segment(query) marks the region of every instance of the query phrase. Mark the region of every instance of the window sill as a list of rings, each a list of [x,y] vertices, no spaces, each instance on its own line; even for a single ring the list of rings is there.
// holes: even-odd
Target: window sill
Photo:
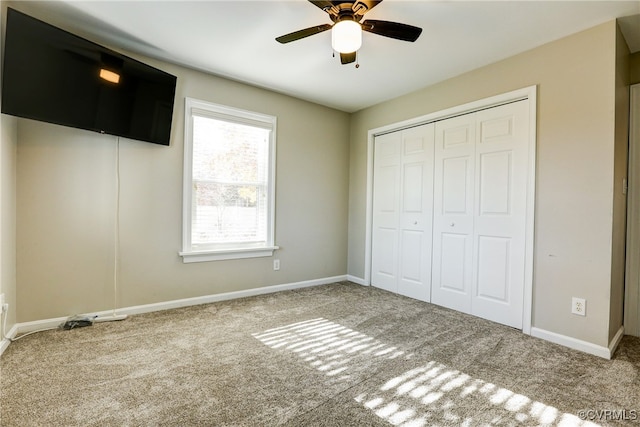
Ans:
[[[183,257],[183,263],[189,263],[213,261],[250,258],[263,257],[272,256],[275,250],[279,249],[278,245],[268,247],[249,248],[235,249],[214,250],[200,251],[188,251],[179,252],[179,255]]]

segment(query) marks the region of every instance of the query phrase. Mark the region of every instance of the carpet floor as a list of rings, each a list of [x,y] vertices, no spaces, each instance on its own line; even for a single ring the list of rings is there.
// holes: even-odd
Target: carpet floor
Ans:
[[[52,330],[28,336],[11,344],[0,359],[0,424],[4,427],[55,426],[341,426],[540,426],[640,425],[640,339],[625,336],[612,360],[606,360],[534,338],[508,327],[373,288],[346,282],[134,316],[120,322],[103,323],[72,330]]]

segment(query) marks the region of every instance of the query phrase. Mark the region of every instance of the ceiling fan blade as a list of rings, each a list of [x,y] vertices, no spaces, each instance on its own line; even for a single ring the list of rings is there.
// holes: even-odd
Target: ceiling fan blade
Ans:
[[[377,20],[365,20],[362,24],[362,30],[383,36],[405,41],[415,42],[422,32],[421,28],[405,24],[393,22]]]
[[[356,61],[356,52],[351,52],[353,53],[340,53],[341,64],[345,64],[352,63]]]
[[[283,44],[298,40],[303,38],[323,32],[330,29],[333,25],[327,24],[320,25],[293,32],[276,38],[276,41]]]

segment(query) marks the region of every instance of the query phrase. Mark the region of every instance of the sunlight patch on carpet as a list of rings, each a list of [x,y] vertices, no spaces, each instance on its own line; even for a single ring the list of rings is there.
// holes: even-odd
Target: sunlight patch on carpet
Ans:
[[[449,423],[464,426],[483,424],[497,424],[552,425],[562,427],[599,427],[595,423],[581,419],[575,414],[564,413],[556,408],[501,387],[450,368],[443,364],[433,361],[409,371],[387,381],[375,391],[362,393],[354,399],[377,416],[393,425],[405,427],[424,427],[443,420]],[[257,339],[270,348],[293,352],[315,369],[339,380],[349,380],[348,370],[359,362],[356,358],[368,360],[372,358],[394,359],[405,354],[402,350],[385,344],[367,335],[323,318],[316,318],[252,334]]]
[[[394,425],[406,427],[419,427],[431,425],[433,420],[445,420],[463,426],[477,424],[478,408],[484,407],[483,413],[495,414],[492,419],[481,420],[493,424],[500,424],[551,425],[563,427],[575,426],[584,427],[598,427],[595,423],[581,419],[576,415],[563,413],[554,407],[531,399],[525,396],[449,368],[443,364],[432,361],[425,365],[408,371],[386,382],[375,393],[363,393],[356,397],[356,401],[372,411],[379,417]]]
[[[387,345],[369,336],[323,318],[318,318],[271,329],[252,335],[270,348],[287,350],[295,353],[310,365],[328,376],[335,376],[342,374],[341,378],[345,379],[349,377],[347,372],[349,365],[356,357],[367,356],[394,359],[404,354],[404,352],[392,346]]]

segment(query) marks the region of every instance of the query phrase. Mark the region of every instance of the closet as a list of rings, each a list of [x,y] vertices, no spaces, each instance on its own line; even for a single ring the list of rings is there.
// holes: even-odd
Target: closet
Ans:
[[[518,101],[374,137],[371,284],[378,287],[522,329],[525,279],[527,206],[529,166],[529,100]]]

